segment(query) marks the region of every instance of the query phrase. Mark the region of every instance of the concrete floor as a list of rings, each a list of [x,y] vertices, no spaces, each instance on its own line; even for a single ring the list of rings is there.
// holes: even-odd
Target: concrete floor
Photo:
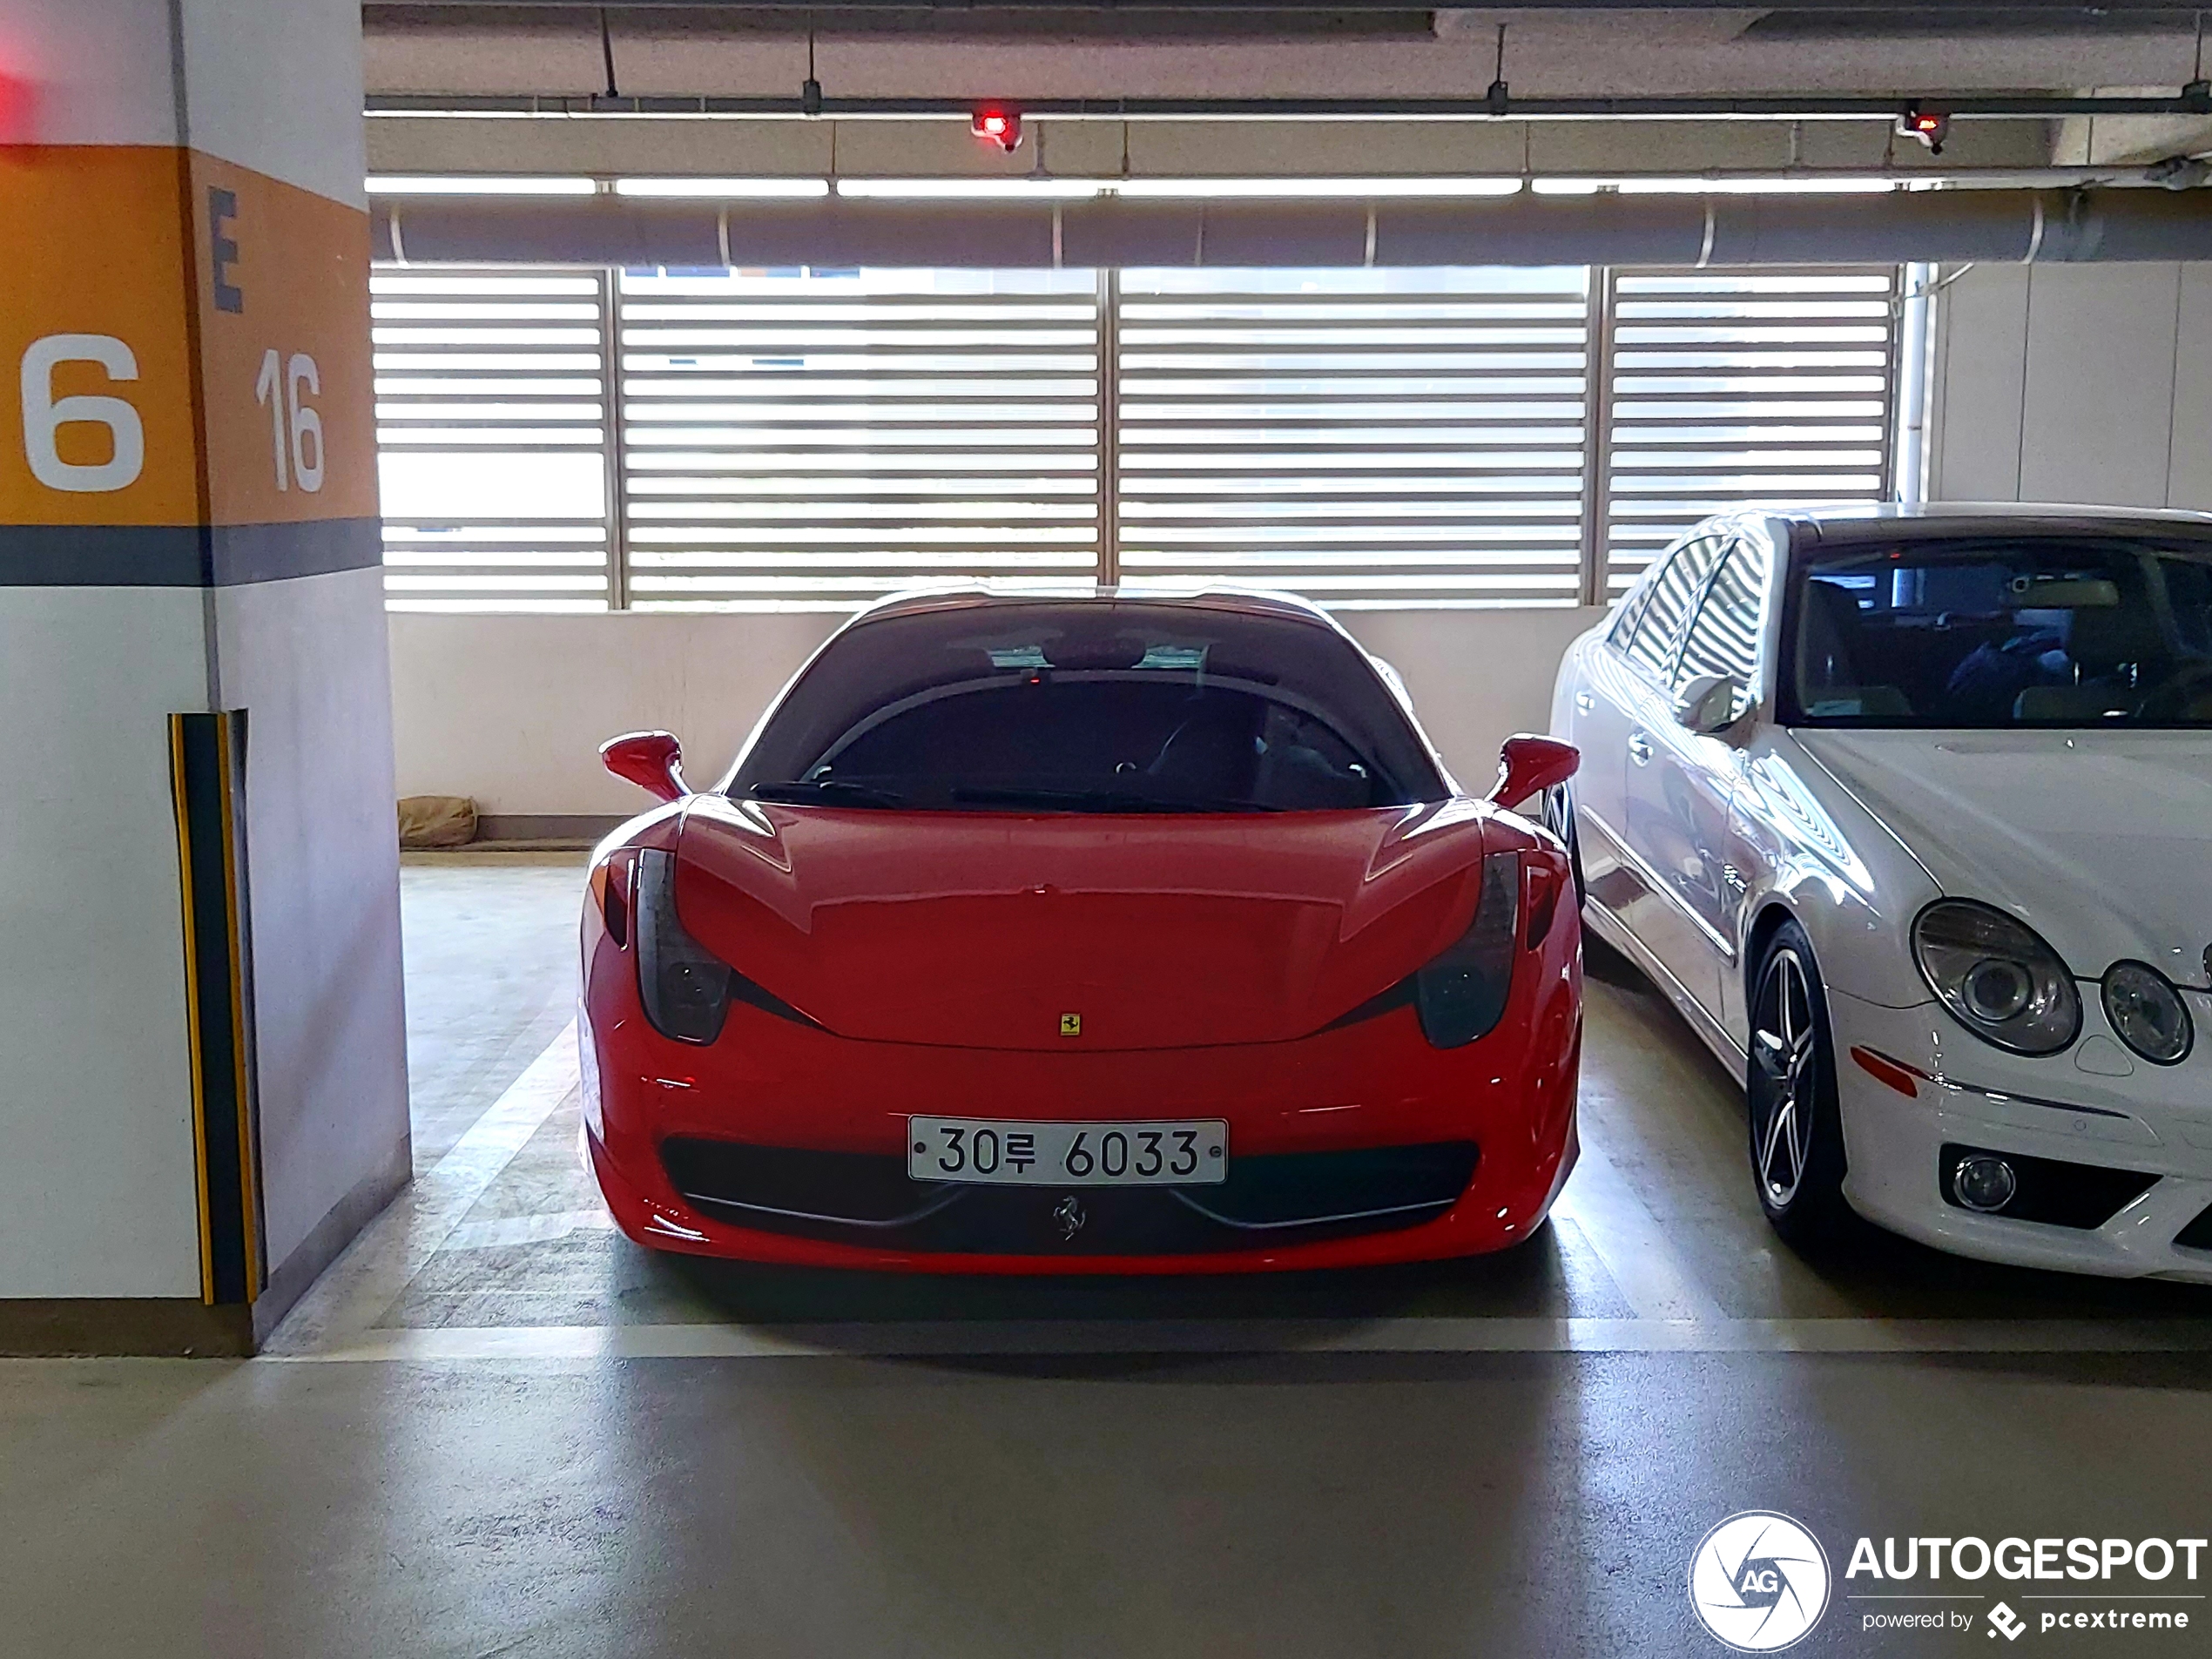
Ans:
[[[1582,1163],[1549,1230],[1511,1255],[1416,1271],[1169,1283],[931,1280],[744,1270],[648,1256],[612,1233],[577,1163],[572,1010],[575,855],[419,855],[404,872],[418,1178],[252,1362],[23,1361],[0,1364],[0,1592],[8,1652],[63,1656],[904,1656],[1720,1654],[1692,1619],[1683,1585],[1696,1541],[1733,1511],[1775,1507],[1810,1525],[1841,1569],[1857,1535],[2204,1536],[2212,1298],[2182,1287],[2066,1279],[1961,1263],[1869,1231],[1812,1263],[1777,1246],[1747,1187],[1740,1094],[1635,971],[1595,947],[1589,991]],[[1797,1652],[1987,1651],[1983,1631],[1869,1635],[1840,1575],[1838,1603]],[[2191,1636],[2111,1638],[2192,1651]]]

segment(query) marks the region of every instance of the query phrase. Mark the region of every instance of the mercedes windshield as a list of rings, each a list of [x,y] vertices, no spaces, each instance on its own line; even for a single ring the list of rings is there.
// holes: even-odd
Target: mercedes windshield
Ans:
[[[2212,538],[2074,533],[1909,537],[1811,550],[1795,563],[1784,611],[1781,675],[1784,725],[1817,727],[1902,728],[2202,728],[2212,725]]]

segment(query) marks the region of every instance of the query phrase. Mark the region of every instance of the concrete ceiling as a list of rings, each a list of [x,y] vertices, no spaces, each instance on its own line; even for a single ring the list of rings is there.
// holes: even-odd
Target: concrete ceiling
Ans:
[[[1288,19],[1278,3],[1271,28],[1251,31],[1253,18],[1193,12],[1170,3],[1130,11],[1061,6],[1059,30],[1034,6],[890,12],[818,10],[817,73],[827,91],[849,97],[1477,96],[1494,77],[1496,24],[1508,25],[1506,75],[1516,96],[1797,92],[1908,94],[2124,86],[2177,87],[2191,72],[2191,12],[2134,7],[1794,7],[1633,9],[1608,6],[1421,10],[1343,0],[1335,11]],[[368,83],[371,92],[585,94],[604,89],[597,6],[419,4],[366,6]],[[805,10],[667,3],[608,9],[620,91],[635,95],[790,94],[806,72]],[[1179,17],[1184,35],[1129,32],[1143,17]]]

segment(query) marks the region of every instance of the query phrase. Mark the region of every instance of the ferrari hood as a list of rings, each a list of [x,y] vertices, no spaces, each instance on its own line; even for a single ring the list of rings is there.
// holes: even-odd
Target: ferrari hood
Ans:
[[[2121,957],[2151,961],[2178,983],[2204,987],[2212,933],[2212,734],[2184,732],[1985,732],[1799,731],[1796,738],[1904,841],[1947,894],[1986,900],[2021,916],[2049,941],[2077,974],[2095,977]]]
[[[738,971],[832,1031],[847,1037],[951,1046],[1070,1051],[1268,1042],[1305,1036],[1390,987],[1460,936],[1474,912],[1487,808],[1467,801],[1370,811],[1271,815],[1123,817],[914,813],[764,805],[705,795],[689,806],[678,846],[676,894],[685,929]]]

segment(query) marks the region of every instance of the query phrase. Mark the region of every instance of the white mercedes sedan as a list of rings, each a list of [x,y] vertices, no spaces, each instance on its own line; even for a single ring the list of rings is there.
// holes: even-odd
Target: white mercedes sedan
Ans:
[[[1552,732],[1581,750],[1580,773],[1546,799],[1547,818],[1575,851],[1588,926],[1644,969],[1747,1088],[1750,1169],[1768,1218],[1793,1244],[1832,1230],[1845,1207],[1892,1231],[1966,1256],[2060,1270],[2212,1281],[2212,516],[2175,513],[1945,506],[1751,514],[1711,519],[1666,550],[1607,619],[1569,647],[1555,688]]]

